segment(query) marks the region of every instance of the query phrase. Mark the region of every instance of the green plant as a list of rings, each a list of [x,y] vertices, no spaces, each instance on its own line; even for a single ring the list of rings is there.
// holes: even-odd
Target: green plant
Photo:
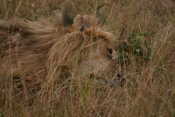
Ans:
[[[125,63],[129,63],[131,62],[131,58],[133,58],[137,61],[144,62],[149,62],[147,61],[151,60],[152,49],[151,48],[152,41],[151,39],[152,33],[144,32],[133,32],[129,34],[128,38],[119,45],[118,52],[117,51],[118,57],[118,62],[121,64]]]
[[[4,117],[4,115],[1,111],[0,113],[0,117]]]

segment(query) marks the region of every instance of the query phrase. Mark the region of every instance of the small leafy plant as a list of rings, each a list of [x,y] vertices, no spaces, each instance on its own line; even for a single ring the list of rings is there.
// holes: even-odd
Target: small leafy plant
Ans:
[[[121,42],[117,51],[118,55],[118,62],[121,64],[127,64],[131,62],[131,58],[133,58],[138,62],[149,62],[147,61],[151,60],[151,52],[152,54],[151,47],[152,44],[151,37],[152,34],[151,33],[143,32],[131,32],[133,33],[129,34],[128,38],[124,41]]]

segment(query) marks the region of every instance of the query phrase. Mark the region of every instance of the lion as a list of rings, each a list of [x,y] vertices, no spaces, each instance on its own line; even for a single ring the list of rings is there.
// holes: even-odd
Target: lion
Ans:
[[[6,75],[7,78],[12,76],[15,81],[22,79],[28,89],[32,92],[36,90],[42,88],[40,87],[43,82],[58,81],[60,82],[64,80],[69,78],[74,79],[78,78],[82,80],[92,76],[99,78],[103,78],[106,83],[106,79],[114,78],[116,72],[117,66],[115,56],[116,43],[113,33],[108,32],[101,28],[98,20],[95,16],[91,15],[77,15],[73,20],[71,25],[55,25],[49,22],[37,21],[33,21],[18,19],[8,21],[8,26],[2,27],[0,22],[0,28],[4,34],[6,28],[8,29],[8,33],[6,35],[6,41],[4,41],[6,46],[3,46],[4,51],[0,53],[2,55],[0,59],[1,64],[0,67],[1,69],[0,74],[1,76]],[[5,39],[4,35],[0,35],[1,39]]]

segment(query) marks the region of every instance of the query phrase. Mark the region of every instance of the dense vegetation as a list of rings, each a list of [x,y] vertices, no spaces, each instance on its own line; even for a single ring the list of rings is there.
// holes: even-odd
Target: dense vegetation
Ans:
[[[126,80],[125,85],[121,87],[99,86],[88,81],[81,81],[77,84],[71,83],[57,87],[54,86],[55,89],[49,89],[49,95],[42,91],[39,94],[30,96],[30,99],[24,97],[23,94],[16,93],[15,84],[12,78],[5,78],[0,73],[0,117],[175,117],[175,53],[174,54],[175,47],[175,0],[165,0],[167,1],[159,0],[71,0],[67,1],[73,6],[73,9],[66,9],[65,4],[63,0],[0,0],[0,18],[6,20],[11,19],[15,17],[28,19],[32,21],[44,19],[50,17],[49,21],[53,22],[52,16],[56,16],[59,11],[70,10],[72,17],[76,14],[92,14],[97,16],[100,20],[103,28],[112,33],[115,37],[117,49],[116,50],[117,63],[119,66],[122,77]],[[0,46],[3,47],[3,38],[0,38]],[[1,47],[0,53],[4,53],[2,51]],[[4,55],[0,55],[1,58]],[[10,75],[11,70],[9,70]]]

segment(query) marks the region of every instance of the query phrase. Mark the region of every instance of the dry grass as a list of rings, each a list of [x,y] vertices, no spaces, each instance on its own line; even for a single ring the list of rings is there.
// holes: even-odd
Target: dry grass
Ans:
[[[53,17],[57,17],[57,11],[65,10],[61,0],[0,0],[0,17],[3,19],[10,19],[16,17],[25,18],[33,21],[22,22],[22,38],[18,33],[0,32],[0,54],[1,65],[0,76],[0,117],[38,117],[42,116],[47,117],[106,117],[159,117],[175,117],[175,76],[174,72],[175,65],[174,60],[175,16],[175,2],[172,0],[161,1],[163,0],[115,0],[73,0],[69,1],[73,7],[75,14],[88,14],[97,15],[100,20],[100,32],[105,33],[101,29],[109,30],[109,35],[106,40],[104,35],[99,36],[99,29],[94,30],[83,34],[77,31],[65,34],[65,31],[59,23],[54,23]],[[103,48],[108,48],[110,44],[110,47],[117,46],[116,53],[114,53],[116,58],[117,68],[113,69],[108,69],[103,66],[98,68],[104,62],[106,55],[101,56],[99,61],[87,63],[79,64],[82,60],[86,61],[91,57],[88,53],[94,52],[97,57],[98,48],[103,49],[100,51],[104,52]],[[124,87],[111,87],[105,84],[99,84],[92,80],[97,75],[102,76],[106,79],[109,79],[109,72],[114,71],[119,71],[126,80]],[[89,75],[89,69],[84,64],[94,67],[96,75]],[[4,44],[4,41],[7,37],[15,41]],[[67,80],[59,81],[60,78],[66,78],[72,76],[74,80]],[[27,80],[20,78],[29,75],[25,73],[31,73]],[[82,50],[90,45],[90,49]],[[99,38],[92,38],[89,34]],[[80,39],[85,36],[86,41]],[[105,71],[107,74],[100,74]],[[112,66],[111,62],[107,65]],[[29,45],[24,47],[20,45]],[[4,59],[7,54],[9,56]],[[115,39],[111,41],[110,38]],[[101,5],[102,7],[98,10]]]

